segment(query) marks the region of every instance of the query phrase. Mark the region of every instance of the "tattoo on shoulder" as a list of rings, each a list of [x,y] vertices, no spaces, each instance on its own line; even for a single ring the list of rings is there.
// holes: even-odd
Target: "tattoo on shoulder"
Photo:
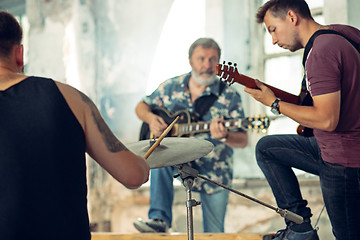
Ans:
[[[90,108],[92,113],[93,119],[98,129],[102,135],[102,137],[108,150],[112,152],[129,151],[114,135],[100,114],[95,105],[86,95],[79,91],[77,92],[79,92],[82,99]]]

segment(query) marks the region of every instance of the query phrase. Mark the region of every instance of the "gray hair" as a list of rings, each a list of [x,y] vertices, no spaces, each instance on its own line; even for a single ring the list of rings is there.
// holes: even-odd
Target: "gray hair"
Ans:
[[[219,60],[221,55],[221,50],[218,44],[211,38],[199,38],[193,43],[192,44],[189,49],[189,58],[191,58],[193,54],[194,50],[197,46],[202,46],[204,48],[212,48],[217,50],[219,56]]]

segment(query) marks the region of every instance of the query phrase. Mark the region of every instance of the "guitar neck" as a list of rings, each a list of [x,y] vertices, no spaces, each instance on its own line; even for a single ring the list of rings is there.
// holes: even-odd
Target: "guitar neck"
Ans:
[[[181,137],[184,135],[190,135],[198,133],[210,132],[210,126],[211,122],[191,122],[191,117],[189,112],[185,110],[181,110],[174,113],[171,112],[162,107],[156,107],[152,109],[153,113],[163,118],[166,123],[169,124],[178,116],[180,120],[179,123],[176,123],[168,134],[167,136]],[[266,116],[252,117],[242,118],[226,120],[222,120],[222,123],[226,129],[232,129],[255,130],[264,132],[268,128],[270,123],[270,118]],[[153,133],[150,132],[149,124],[143,122],[140,133],[140,140],[150,139],[154,137]]]
[[[195,123],[183,124],[179,124],[175,127],[176,131],[174,131],[173,135],[178,136],[186,135],[189,134],[202,133],[209,132],[210,130],[210,122],[193,122]],[[227,129],[236,128],[241,128],[242,126],[242,119],[234,119],[230,120],[223,120],[222,122]]]
[[[216,74],[225,80],[230,84],[236,82],[247,87],[255,89],[259,89],[258,88],[255,82],[255,79],[249,77],[238,73],[236,67],[219,64],[216,67]],[[267,87],[271,89],[277,97],[287,102],[295,104],[299,104],[299,96],[294,95],[286,92],[274,87],[264,83]]]

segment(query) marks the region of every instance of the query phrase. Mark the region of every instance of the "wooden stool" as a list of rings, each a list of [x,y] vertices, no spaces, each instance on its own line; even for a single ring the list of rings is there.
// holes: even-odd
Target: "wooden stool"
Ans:
[[[106,233],[92,233],[92,240],[187,240],[188,238],[187,234],[181,233],[146,233],[128,234]],[[193,235],[195,240],[262,240],[263,234],[238,234],[216,233],[197,233]]]

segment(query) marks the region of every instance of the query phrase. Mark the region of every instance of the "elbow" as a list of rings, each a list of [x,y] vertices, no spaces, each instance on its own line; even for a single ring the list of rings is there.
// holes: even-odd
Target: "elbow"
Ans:
[[[338,124],[338,119],[328,119],[328,120],[324,122],[322,130],[330,132],[336,131],[335,130]]]
[[[248,144],[248,136],[247,132],[239,132],[241,133],[236,133],[234,134],[238,134],[237,139],[234,141],[228,142],[228,145],[233,148],[245,148]]]
[[[322,130],[329,132],[331,132],[335,131],[336,127],[337,126],[333,127],[335,126],[330,126],[325,128]]]
[[[248,143],[248,135],[246,132],[244,135],[243,143],[242,141],[241,148],[243,148],[247,147]]]
[[[139,119],[140,118],[142,120],[141,116],[143,116],[144,112],[152,111],[151,110],[151,109],[149,105],[144,102],[140,101],[136,106],[135,108],[135,112]]]
[[[126,185],[125,187],[132,190],[137,189],[143,184],[139,185]]]
[[[135,112],[138,117],[139,117],[139,116],[141,112],[141,102],[139,102],[135,108]]]
[[[242,135],[242,140],[239,145],[240,145],[239,147],[241,148],[245,148],[248,144],[248,134],[247,132],[243,132]]]
[[[337,126],[333,127],[330,127],[326,129],[325,130],[325,131],[330,132],[331,132],[335,131],[336,127]]]
[[[129,176],[127,178],[123,183],[124,186],[129,189],[137,189],[149,180],[150,169],[149,165],[145,162],[144,162],[145,164],[140,167],[140,165],[137,171]]]
[[[238,142],[237,148],[245,148],[248,144],[248,138],[244,138],[246,139],[243,139],[243,142],[242,140],[239,144]]]
[[[145,183],[148,181],[148,177],[149,175],[144,174],[144,175],[131,178],[126,184],[124,184],[125,187],[129,189],[136,189],[140,187]]]
[[[132,180],[127,183],[123,185],[125,186],[125,187],[129,189],[136,189],[140,187],[143,183],[139,181],[134,181]]]

